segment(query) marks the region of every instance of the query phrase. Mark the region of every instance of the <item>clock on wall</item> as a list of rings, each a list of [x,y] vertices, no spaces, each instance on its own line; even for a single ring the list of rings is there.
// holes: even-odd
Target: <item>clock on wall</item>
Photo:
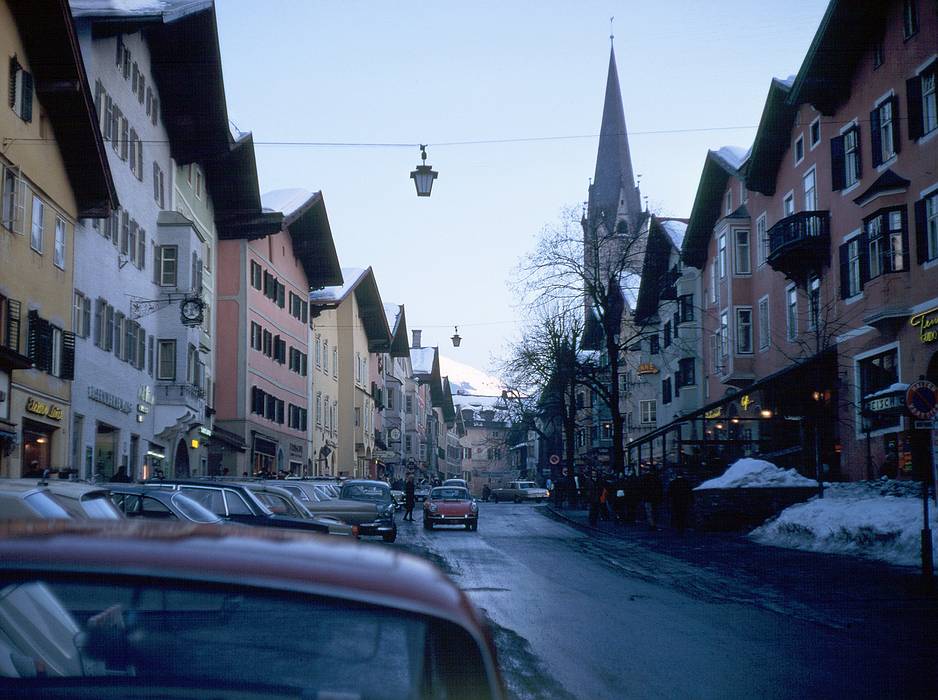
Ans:
[[[183,325],[192,326],[200,325],[203,321],[204,304],[200,298],[189,298],[182,301],[180,309],[181,313],[181,318]]]

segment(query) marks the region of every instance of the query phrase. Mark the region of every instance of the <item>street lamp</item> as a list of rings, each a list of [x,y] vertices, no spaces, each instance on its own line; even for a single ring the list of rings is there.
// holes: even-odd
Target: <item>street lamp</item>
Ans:
[[[454,326],[455,332],[451,339],[454,347],[459,347],[461,342],[461,338],[458,333],[458,326]]]
[[[420,147],[423,164],[416,166],[416,169],[410,173],[410,177],[414,180],[418,197],[430,197],[433,182],[439,174],[426,164],[427,155],[426,152],[427,145],[421,143]]]

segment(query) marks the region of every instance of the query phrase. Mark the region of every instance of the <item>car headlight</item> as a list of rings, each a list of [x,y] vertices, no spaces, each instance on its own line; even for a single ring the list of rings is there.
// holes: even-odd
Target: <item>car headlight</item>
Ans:
[[[470,508],[473,513],[475,513],[478,511],[478,507],[477,503],[473,501],[471,504]]]
[[[438,508],[436,504],[431,503],[428,507],[428,510],[432,513],[433,513],[437,512]]]

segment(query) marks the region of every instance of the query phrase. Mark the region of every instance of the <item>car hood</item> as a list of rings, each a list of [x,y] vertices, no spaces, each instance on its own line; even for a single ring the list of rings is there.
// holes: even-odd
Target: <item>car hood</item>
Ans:
[[[464,515],[471,512],[471,501],[429,501],[428,504],[437,505],[437,514],[448,515]],[[429,505],[426,507],[429,509]]]

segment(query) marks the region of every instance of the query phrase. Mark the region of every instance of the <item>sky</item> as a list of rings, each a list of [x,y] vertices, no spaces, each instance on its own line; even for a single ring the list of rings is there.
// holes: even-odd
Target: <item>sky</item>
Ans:
[[[609,56],[610,16],[634,169],[651,210],[673,216],[689,216],[707,149],[733,144],[748,147],[755,133],[771,78],[796,74],[827,5],[826,0],[790,0],[783,5],[745,0],[701,2],[697,0],[536,2],[388,2],[293,0],[216,0],[229,116],[240,130],[254,132],[261,192],[292,186],[322,192],[342,266],[373,267],[383,301],[405,304],[408,327],[423,329],[423,342],[466,364],[491,372],[518,334],[523,311],[508,283],[543,229],[557,222],[564,208],[583,204],[594,169]],[[427,163],[440,173],[429,198],[417,198],[409,173],[419,162],[420,143],[429,144]],[[458,349],[449,341],[456,325],[463,340]]]

